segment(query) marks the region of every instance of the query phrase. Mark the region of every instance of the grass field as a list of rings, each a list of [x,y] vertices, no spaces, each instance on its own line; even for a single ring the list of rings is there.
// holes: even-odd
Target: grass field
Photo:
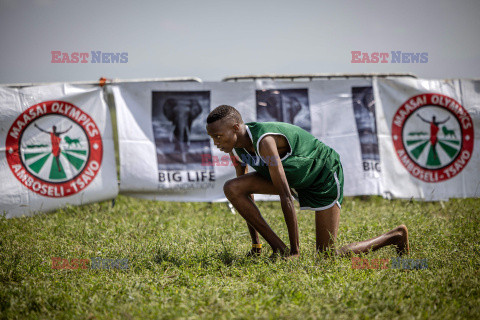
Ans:
[[[155,202],[119,196],[114,207],[108,202],[69,208],[28,218],[0,220],[0,317],[12,319],[70,319],[145,319],[149,318],[182,319],[325,319],[480,319],[480,199],[463,199],[440,203],[426,203],[411,201],[389,201],[375,196],[366,200],[347,198],[343,206],[338,243],[343,244],[373,237],[404,222],[410,229],[411,259],[427,259],[429,268],[422,270],[354,270],[349,258],[318,258],[314,252],[314,217],[310,212],[299,215],[301,257],[296,260],[270,262],[268,247],[257,260],[243,257],[250,247],[246,225],[240,215],[231,213],[226,204]],[[129,260],[129,269],[94,270],[90,269],[62,270],[51,269],[52,257],[87,259],[94,257]],[[287,231],[278,202],[263,202],[259,206],[270,225],[288,243]],[[394,248],[385,248],[369,254],[369,258],[395,258]]]

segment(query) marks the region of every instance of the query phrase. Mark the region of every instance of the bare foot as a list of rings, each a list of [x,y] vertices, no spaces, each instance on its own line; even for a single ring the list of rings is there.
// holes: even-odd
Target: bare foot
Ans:
[[[396,244],[395,243],[397,254],[400,256],[409,254],[409,247],[408,232],[408,228],[404,225],[402,224],[396,228],[396,231],[399,232],[399,236],[400,235]]]
[[[339,256],[340,257],[350,257],[354,255],[355,253],[350,249],[346,246],[339,249],[335,250],[335,255]],[[325,255],[324,256],[325,258]]]

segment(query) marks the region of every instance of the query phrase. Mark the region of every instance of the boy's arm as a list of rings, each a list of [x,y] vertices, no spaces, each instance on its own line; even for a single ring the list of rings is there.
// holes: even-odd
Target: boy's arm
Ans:
[[[261,141],[259,147],[259,152],[261,157],[266,160],[269,168],[269,172],[273,183],[279,193],[282,209],[287,226],[291,247],[290,255],[297,255],[299,252],[299,235],[297,219],[293,201],[292,198],[289,185],[279,156],[275,139],[273,136],[266,136]]]
[[[229,154],[230,158],[234,165],[236,173],[237,178],[238,177],[247,173],[248,173],[248,169],[247,165],[242,165],[236,158],[231,151]]]

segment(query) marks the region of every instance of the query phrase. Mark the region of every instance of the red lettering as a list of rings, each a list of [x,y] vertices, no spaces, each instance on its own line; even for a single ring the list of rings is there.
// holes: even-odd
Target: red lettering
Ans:
[[[59,57],[61,53],[61,51],[51,51],[52,58],[51,63],[59,63],[63,62],[59,59]]]
[[[359,57],[361,53],[361,51],[351,51],[352,57],[351,63],[359,63],[363,62],[359,59]]]
[[[89,57],[89,53],[85,52],[83,52],[79,54],[80,56],[81,59],[82,57],[81,63],[86,63],[89,61],[85,59]]]
[[[228,166],[229,162],[229,156],[227,155],[225,155],[221,157],[221,160],[220,165],[223,166]]]
[[[362,62],[365,63],[370,63],[369,54],[365,52],[366,53],[362,53]]]
[[[353,257],[351,258],[352,264],[352,269],[360,269],[361,258],[357,257]]]
[[[388,61],[389,60],[385,59],[389,57],[389,53],[385,52],[381,52],[383,53],[380,53],[380,58],[382,58],[381,63],[388,63]]]
[[[236,166],[240,165],[240,163],[235,156],[231,156],[230,158],[232,165],[236,167]]]
[[[361,269],[368,269],[369,267],[369,262],[367,258],[363,258],[365,259],[362,259],[362,264]]]
[[[387,265],[389,261],[389,259],[381,259],[381,269],[387,269]]]
[[[59,267],[62,269],[68,269],[70,268],[69,263],[67,259],[61,259],[62,261],[62,265]]]
[[[62,54],[62,61],[60,62],[65,63],[71,63],[69,56],[69,54],[65,52],[63,53]]]
[[[87,269],[87,263],[90,261],[87,259],[81,259],[79,260],[80,268],[83,269]]]
[[[79,61],[79,53],[77,52],[73,52],[72,54],[72,58],[71,62],[74,63],[78,63]]]
[[[204,166],[212,166],[211,158],[212,158],[211,154],[202,154],[201,156],[202,160],[201,165]]]
[[[71,260],[70,269],[77,269],[79,268],[78,263],[78,259],[73,259]]]
[[[60,264],[59,263],[62,259],[59,257],[53,257],[51,258],[52,260],[52,269],[58,269],[60,268]]]

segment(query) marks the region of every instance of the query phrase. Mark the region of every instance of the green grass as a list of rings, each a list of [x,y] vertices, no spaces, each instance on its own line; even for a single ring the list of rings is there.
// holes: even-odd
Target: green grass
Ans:
[[[119,196],[114,208],[107,202],[68,208],[28,218],[0,220],[0,318],[19,319],[55,318],[102,319],[204,319],[413,319],[480,319],[480,199],[462,199],[441,203],[426,203],[411,201],[389,201],[375,196],[366,200],[346,198],[342,212],[338,241],[340,245],[376,236],[402,223],[410,228],[411,259],[428,259],[428,270],[352,270],[350,258],[318,258],[314,253],[314,215],[306,210],[299,214],[301,257],[297,260],[271,262],[267,259],[271,251],[267,248],[258,260],[243,257],[250,247],[246,224],[240,216],[231,214],[226,204],[155,202]],[[51,257],[74,258],[129,258],[128,270],[55,270],[51,268]],[[265,218],[287,244],[288,238],[279,203],[264,202],[258,204]],[[395,256],[393,248],[385,248],[369,254],[369,258],[391,258]]]

